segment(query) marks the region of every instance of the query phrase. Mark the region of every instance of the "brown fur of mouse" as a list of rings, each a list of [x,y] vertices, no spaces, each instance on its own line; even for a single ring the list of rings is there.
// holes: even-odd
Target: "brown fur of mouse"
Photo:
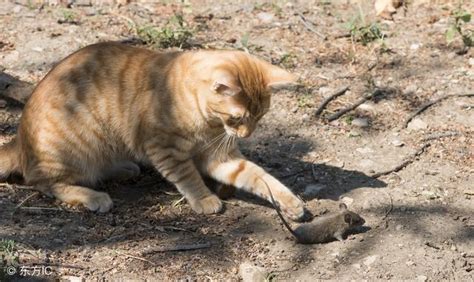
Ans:
[[[301,224],[292,230],[289,224],[285,224],[288,229],[295,237],[299,243],[304,244],[326,243],[336,239],[343,242],[343,237],[347,232],[355,227],[364,225],[365,221],[360,215],[348,210],[346,204],[341,203],[339,207],[340,209],[338,212],[321,216],[308,223]],[[285,222],[285,220],[277,208],[277,211],[281,219]]]
[[[329,242],[335,239],[343,242],[343,236],[350,230],[355,227],[364,225],[365,221],[361,216],[354,212],[348,210],[346,205],[344,203],[340,203],[338,212],[318,217],[311,222],[301,224],[294,229],[290,226],[283,216],[278,206],[274,200],[271,190],[266,183],[262,180],[266,185],[270,195],[272,205],[273,205],[284,225],[300,244],[312,244]]]

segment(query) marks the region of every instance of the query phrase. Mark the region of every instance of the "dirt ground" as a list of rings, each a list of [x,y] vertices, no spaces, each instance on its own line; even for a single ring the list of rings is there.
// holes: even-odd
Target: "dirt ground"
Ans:
[[[341,200],[366,219],[366,228],[348,236],[347,240],[315,245],[297,245],[277,217],[273,208],[265,202],[240,193],[225,202],[225,212],[218,215],[196,215],[172,186],[150,169],[136,180],[99,186],[110,194],[116,206],[108,214],[95,214],[84,210],[65,207],[51,199],[15,185],[2,184],[0,188],[0,238],[15,241],[14,254],[19,257],[19,265],[49,266],[53,273],[44,277],[50,279],[68,276],[91,279],[240,279],[239,267],[244,261],[260,268],[267,280],[356,279],[474,280],[474,101],[472,97],[453,97],[437,103],[418,115],[405,128],[404,121],[424,103],[446,95],[474,93],[474,50],[464,48],[459,37],[448,46],[445,35],[455,4],[427,4],[400,9],[392,21],[378,21],[385,38],[364,45],[348,36],[344,26],[363,11],[367,23],[376,21],[371,6],[323,1],[274,2],[270,4],[229,1],[235,4],[193,1],[169,5],[163,3],[133,3],[126,5],[42,7],[4,3],[0,5],[0,125],[2,143],[14,136],[22,108],[22,102],[50,68],[62,58],[81,47],[100,41],[127,40],[138,37],[131,24],[161,27],[176,13],[181,13],[191,32],[190,48],[246,49],[251,53],[286,68],[299,76],[302,87],[274,94],[272,108],[251,138],[240,142],[243,153],[285,183],[304,199],[308,209],[315,216],[336,210]],[[323,118],[377,90],[380,94],[335,121],[329,122]],[[189,251],[144,253],[149,247],[210,244],[208,248]],[[315,110],[325,98],[344,86],[350,86],[349,91],[329,103],[321,117],[315,117]],[[408,159],[413,161],[398,171],[375,178],[370,175],[394,168]],[[17,275],[0,275],[0,280],[27,279]],[[473,1],[464,1],[464,8],[472,13],[474,9]]]

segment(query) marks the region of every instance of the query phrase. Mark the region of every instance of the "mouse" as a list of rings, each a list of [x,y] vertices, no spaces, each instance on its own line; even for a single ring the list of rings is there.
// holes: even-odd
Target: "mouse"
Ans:
[[[339,204],[339,211],[326,215],[320,216],[309,223],[305,223],[298,225],[294,230],[283,216],[279,207],[274,199],[271,190],[265,182],[269,191],[271,202],[281,220],[285,226],[294,237],[299,244],[309,244],[326,243],[336,239],[343,242],[345,234],[352,229],[359,226],[363,226],[365,224],[365,220],[355,212],[348,210],[346,204],[342,203]]]

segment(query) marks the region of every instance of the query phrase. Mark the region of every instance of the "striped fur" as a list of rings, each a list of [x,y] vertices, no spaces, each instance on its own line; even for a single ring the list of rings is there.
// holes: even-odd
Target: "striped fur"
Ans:
[[[102,43],[86,47],[69,56],[52,69],[37,87],[25,107],[16,139],[0,148],[0,175],[4,178],[14,172],[21,173],[28,184],[36,185],[40,190],[70,204],[81,204],[92,210],[107,212],[113,205],[108,194],[88,188],[101,180],[132,177],[139,174],[139,168],[134,162],[146,162],[151,164],[182,193],[197,213],[215,213],[221,211],[222,203],[204,184],[202,176],[209,177],[268,199],[265,189],[256,179],[260,177],[269,183],[280,206],[292,219],[303,217],[303,204],[289,189],[256,165],[244,159],[236,147],[236,138],[248,137],[270,106],[270,90],[276,86],[293,82],[295,77],[285,71],[241,52],[229,51],[207,51],[158,53],[114,43]]]

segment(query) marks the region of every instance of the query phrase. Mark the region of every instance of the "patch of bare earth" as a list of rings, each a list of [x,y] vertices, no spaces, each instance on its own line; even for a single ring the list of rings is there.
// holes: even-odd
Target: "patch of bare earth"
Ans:
[[[445,35],[453,5],[422,5],[398,12],[393,20],[379,23],[387,38],[364,46],[343,35],[348,31],[342,27],[358,14],[358,6],[325,2],[291,4],[281,1],[273,5],[211,3],[203,2],[185,5],[132,3],[124,6],[31,7],[5,3],[0,8],[0,95],[0,127],[2,143],[8,141],[15,133],[23,105],[12,98],[39,81],[55,63],[80,47],[100,41],[129,39],[136,36],[129,19],[139,25],[163,26],[175,12],[181,13],[193,31],[192,48],[240,48],[280,65],[299,75],[303,86],[293,91],[284,91],[274,95],[272,108],[252,137],[240,143],[244,154],[264,167],[300,195],[314,216],[337,209],[338,201],[344,201],[367,220],[365,232],[349,235],[346,241],[317,245],[297,245],[284,228],[270,205],[247,195],[239,195],[225,202],[227,208],[223,214],[208,216],[195,215],[172,187],[150,169],[133,181],[106,184],[99,188],[108,191],[116,204],[108,214],[94,214],[81,209],[71,209],[33,191],[8,185],[0,186],[0,238],[14,240],[21,264],[51,265],[54,273],[48,277],[78,276],[90,279],[106,278],[145,279],[212,279],[239,278],[238,267],[244,260],[264,268],[266,277],[279,280],[348,279],[369,279],[472,280],[474,263],[474,160],[473,151],[474,101],[472,97],[453,97],[437,103],[418,115],[404,128],[405,120],[424,103],[445,95],[474,93],[473,49],[460,52],[463,44],[458,40],[447,46]],[[335,121],[327,122],[325,117],[379,89],[380,94]],[[350,86],[348,91],[328,104],[321,117],[314,117],[315,110],[323,100],[343,86]],[[394,168],[407,159],[411,161],[398,171],[374,179],[371,175]],[[171,249],[185,246],[204,248],[178,252]],[[161,252],[145,253],[149,248],[169,248]],[[474,11],[474,4],[465,0],[465,10]],[[75,22],[64,23],[70,12],[74,13]],[[374,21],[371,10],[363,7],[368,12],[366,21]],[[308,22],[319,34],[311,31]]]

